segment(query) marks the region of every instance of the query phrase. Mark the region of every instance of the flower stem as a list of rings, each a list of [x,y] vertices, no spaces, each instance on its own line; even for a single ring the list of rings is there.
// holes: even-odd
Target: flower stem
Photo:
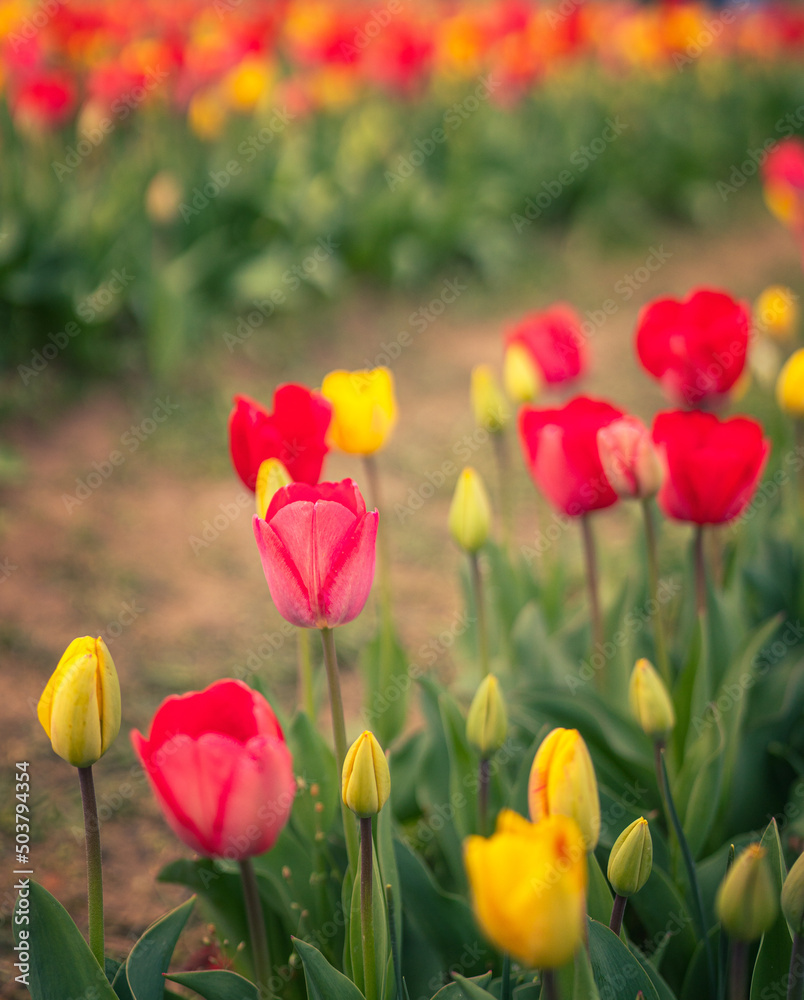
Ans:
[[[656,606],[654,614],[654,634],[657,663],[662,677],[668,687],[672,682],[661,605],[659,598],[659,570],[657,536],[653,512],[650,499],[643,499],[641,503],[645,527],[649,576],[651,596]]]
[[[698,615],[706,615],[707,607],[706,574],[704,554],[704,525],[697,525],[695,531],[694,550],[696,585],[696,608]]]
[[[748,970],[748,944],[742,941],[732,940],[730,975],[730,1000],[746,1000],[747,994],[746,990]]]
[[[477,552],[470,552],[469,556],[472,581],[475,599],[477,617],[478,647],[481,671],[481,677],[485,677],[489,672],[488,636],[483,581]]]
[[[360,818],[360,850],[361,858],[360,889],[361,911],[361,937],[364,972],[365,996],[366,1000],[377,1000],[376,965],[372,897],[373,875],[373,857],[372,818]]]
[[[105,963],[102,866],[99,825],[92,766],[78,768],[85,828],[87,871],[89,941],[90,948],[101,969],[105,969]]]
[[[249,857],[239,861],[249,931],[256,987],[259,997],[269,997],[268,987],[271,967],[268,943],[263,911],[253,864]]]
[[[496,463],[503,543],[505,549],[510,557],[513,547],[513,517],[512,494],[510,486],[510,464],[507,438],[504,429],[491,434]]]
[[[599,597],[597,562],[594,540],[589,513],[580,517],[587,574],[587,578],[593,633],[593,648],[602,648],[604,644],[604,634]]]
[[[479,761],[478,790],[478,814],[479,834],[482,836],[487,836],[489,779],[490,775],[489,766],[489,761],[486,757]]]
[[[316,715],[312,664],[311,659],[310,638],[308,629],[299,627],[297,631],[297,660],[304,710],[311,721],[315,721]]]
[[[804,963],[804,937],[798,933],[794,933],[789,970],[787,1000],[800,1000],[804,994],[804,976],[802,967]]]
[[[347,748],[344,712],[333,629],[325,626],[321,630],[324,659],[329,691],[333,733],[338,779],[342,774]],[[341,806],[348,859],[351,869],[355,873],[358,854],[357,832],[353,815],[341,798]]]
[[[623,918],[628,898],[615,893],[610,922],[610,928],[619,938],[621,931]]]
[[[511,1000],[512,989],[511,988],[511,961],[509,952],[505,952],[503,955],[502,974],[500,1000]]]
[[[542,969],[542,995],[545,1000],[559,1000],[559,991],[557,978],[553,969]]]

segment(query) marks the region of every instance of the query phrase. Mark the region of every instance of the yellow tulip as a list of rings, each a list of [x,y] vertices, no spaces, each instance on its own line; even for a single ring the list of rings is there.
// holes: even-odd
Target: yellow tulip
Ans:
[[[804,417],[804,347],[793,353],[785,364],[780,373],[776,385],[776,394],[779,407],[785,412],[792,416],[799,418]]]
[[[536,822],[548,816],[561,815],[573,818],[581,829],[587,852],[595,848],[599,838],[601,821],[598,789],[594,769],[587,746],[576,729],[555,728],[542,742],[535,756],[529,778],[528,800],[531,819]]]
[[[118,735],[121,719],[121,701],[119,683],[112,657],[102,638],[84,637],[73,640],[61,658],[39,701],[37,711],[39,720],[50,740],[54,751],[65,760],[76,767],[88,767],[97,761],[108,749]]]
[[[783,286],[769,286],[760,295],[755,303],[754,318],[759,331],[778,341],[787,342],[793,338],[799,318],[799,309],[796,301],[797,297],[791,289]]]
[[[478,426],[492,433],[501,431],[509,421],[510,415],[509,408],[490,366],[486,365],[478,365],[472,370],[471,379],[471,400],[476,422]]]
[[[505,349],[503,369],[503,381],[507,395],[514,403],[526,403],[533,402],[541,391],[543,383],[541,372],[535,363],[530,353],[522,344],[512,343]]]
[[[642,657],[636,663],[631,675],[629,686],[629,703],[631,711],[645,734],[649,736],[658,736],[670,732],[675,726],[675,714],[672,699],[662,679],[648,660]]]
[[[585,899],[588,874],[584,840],[575,820],[556,814],[534,825],[510,810],[503,810],[498,817],[496,832],[488,839],[476,836],[469,837],[465,842],[464,857],[476,919],[485,936],[502,951],[506,951],[528,968],[556,968],[569,961],[583,940],[585,925]]]
[[[507,711],[498,680],[493,674],[488,674],[480,684],[473,699],[468,713],[466,731],[468,741],[475,747],[483,759],[487,759],[504,744],[508,730]]]
[[[715,902],[716,911],[724,928],[731,937],[746,942],[757,940],[774,924],[779,906],[776,891],[766,857],[766,851],[757,842],[748,846],[736,859],[719,886]]]
[[[333,414],[329,432],[332,443],[341,450],[350,454],[369,455],[384,447],[397,421],[397,406],[395,397],[393,376],[389,369],[381,367],[375,369],[350,372],[342,370],[333,371],[325,377],[321,390],[322,394],[332,404]]]
[[[450,533],[457,544],[466,551],[472,553],[477,551],[487,540],[491,524],[491,504],[481,477],[472,467],[466,467],[462,471],[457,482],[449,513],[448,522]]]
[[[264,520],[268,508],[274,495],[279,489],[292,483],[292,479],[283,463],[277,458],[270,458],[263,461],[259,468],[255,488],[255,497],[257,515]]]
[[[644,817],[640,817],[623,830],[614,843],[610,853],[607,872],[609,881],[617,894],[623,897],[627,897],[637,892],[645,885],[652,871],[653,849],[651,836],[648,823]]]
[[[348,750],[344,762],[342,776],[342,795],[344,804],[360,818],[368,818],[378,813],[388,799],[390,792],[390,774],[387,760],[378,741],[370,731],[364,731]]]

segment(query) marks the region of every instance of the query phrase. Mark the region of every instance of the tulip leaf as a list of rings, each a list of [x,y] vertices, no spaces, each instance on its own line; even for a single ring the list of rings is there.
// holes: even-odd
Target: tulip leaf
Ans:
[[[600,989],[604,989],[607,995],[635,997],[640,990],[646,1000],[662,1000],[645,966],[633,955],[625,944],[610,929],[594,919],[589,919],[589,941],[590,955],[595,981]]]
[[[483,976],[472,979],[468,979],[456,972],[452,972],[451,974],[456,984],[459,988],[459,992],[451,995],[451,1000],[487,1000],[495,996],[483,988],[491,979],[491,973],[488,973]],[[444,991],[438,991],[443,995]]]
[[[587,911],[590,916],[605,924],[610,921],[613,902],[613,897],[608,881],[594,852],[587,856],[589,874],[587,896]]]
[[[361,666],[366,682],[366,714],[371,723],[371,727],[383,747],[388,747],[401,732],[405,724],[411,680],[408,671],[408,657],[400,642],[393,624],[387,614],[383,614],[378,634],[366,644],[361,655]]]
[[[53,1000],[58,997],[76,997],[91,996],[100,1000],[118,1000],[106,977],[74,922],[62,905],[42,886],[31,880],[25,880],[27,884],[27,897],[19,896],[14,913],[14,931],[16,944],[29,945],[29,970],[20,967],[13,969],[17,979],[27,973],[28,977],[25,981],[33,1000]],[[22,963],[23,949],[15,953],[14,961]]]
[[[628,908],[636,914],[644,928],[647,947],[651,950],[647,957],[653,966],[660,969],[666,957],[665,969],[672,986],[681,989],[683,972],[688,966],[696,947],[697,942],[693,918],[686,903],[676,886],[664,871],[654,864],[648,881],[641,891],[629,898]]]
[[[762,936],[752,975],[750,995],[751,1000],[761,1000],[775,992],[789,970],[792,947],[791,934],[786,920],[780,908],[772,927]],[[765,831],[760,843],[766,852],[766,862],[770,871],[775,889],[775,895],[778,899],[787,873],[776,820],[772,819]]]
[[[259,1000],[259,995],[256,986],[241,976],[229,970],[205,970],[191,972],[168,974],[166,978],[181,985],[188,987],[207,1000]]]
[[[294,716],[287,732],[287,742],[292,752],[294,775],[303,779],[304,784],[295,797],[293,808],[294,823],[312,840],[317,826],[328,831],[338,809],[340,783],[338,779],[336,762],[333,753],[306,713],[300,712]],[[316,816],[315,809],[317,802],[324,808]],[[310,791],[311,786],[316,786],[317,795],[313,796]]]
[[[585,947],[579,947],[576,952],[574,960],[574,977],[572,999],[577,1000],[600,1000],[600,995],[595,982],[590,958]]]
[[[156,921],[146,930],[133,947],[126,961],[126,978],[134,1000],[162,1000],[164,989],[163,974],[167,972],[173,952],[195,902],[195,897],[192,897]]]
[[[712,725],[703,727],[698,738],[686,751],[684,765],[672,790],[677,807],[683,816],[682,826],[692,855],[696,858],[700,856],[714,823],[723,780],[724,762],[723,752],[725,736],[719,717],[715,714]]]
[[[390,886],[394,904],[395,916],[394,924],[395,948],[397,954],[401,954],[402,948],[402,918],[401,905],[402,897],[394,846],[394,836],[393,832],[394,824],[393,814],[390,807],[382,808],[377,818],[377,849],[382,887],[385,894],[385,886]]]
[[[293,942],[300,957],[303,965],[309,1000],[363,1000],[363,995],[355,984],[345,976],[332,967],[318,949],[311,945],[294,937]]]
[[[382,984],[387,964],[389,949],[384,887],[381,879],[376,854],[374,852],[372,868],[372,901],[376,967],[375,974],[378,985]],[[351,969],[355,984],[362,989],[365,982],[362,948],[361,917],[361,882],[359,877],[354,880],[351,899],[349,933],[350,939],[348,943],[351,959]]]
[[[479,759],[470,747],[466,738],[466,721],[454,700],[448,693],[444,692],[439,696],[439,705],[450,761],[450,799],[453,809],[454,825],[461,840],[473,833],[478,832],[478,799],[477,794],[479,766]]]

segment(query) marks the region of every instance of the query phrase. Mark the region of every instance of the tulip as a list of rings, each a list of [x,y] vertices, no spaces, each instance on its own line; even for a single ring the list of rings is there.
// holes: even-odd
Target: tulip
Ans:
[[[378,741],[370,731],[364,731],[352,745],[346,755],[342,772],[342,798],[346,806],[362,819],[376,815],[380,811],[390,795],[390,774],[387,760]]]
[[[465,841],[464,857],[476,919],[485,936],[499,949],[509,953],[526,967],[556,968],[568,962],[582,942],[585,928],[585,896],[588,876],[583,837],[574,820],[564,816],[551,816],[534,825],[510,810],[503,810],[498,817],[496,832],[488,839],[473,835]]]
[[[791,289],[783,286],[769,286],[760,295],[756,302],[754,313],[758,330],[777,341],[788,342],[794,337],[799,315],[796,295]]]
[[[270,458],[262,462],[259,468],[255,488],[255,496],[257,516],[264,519],[270,502],[277,491],[293,482],[286,468],[278,458]]]
[[[731,937],[740,942],[750,942],[758,939],[774,924],[779,906],[773,881],[766,857],[766,851],[757,843],[752,843],[742,852],[730,868],[718,889],[715,902],[716,912],[724,928]]]
[[[696,290],[684,302],[668,298],[655,300],[642,311],[639,318],[636,339],[636,348],[640,362],[647,372],[659,380],[667,396],[675,403],[690,406],[703,406],[720,401],[737,382],[745,366],[750,330],[750,310],[747,304],[736,300],[724,292],[704,288]]]
[[[641,816],[624,829],[617,838],[610,852],[607,872],[609,881],[618,896],[627,897],[636,893],[645,885],[651,873],[653,853],[652,840],[647,820]]]
[[[350,372],[343,370],[333,371],[324,378],[320,392],[331,403],[333,411],[330,439],[334,446],[347,453],[366,456],[373,454],[385,445],[397,421],[397,408],[392,374],[388,368],[380,367],[375,369]]]
[[[649,736],[662,738],[674,728],[676,720],[673,703],[665,684],[650,662],[643,657],[637,661],[631,675],[629,687],[629,704],[631,711],[645,734]]]
[[[459,476],[450,509],[448,522],[450,532],[454,540],[465,552],[474,553],[484,545],[488,537],[491,524],[491,504],[482,479],[475,469],[466,466]]]
[[[621,498],[647,499],[655,495],[661,484],[663,470],[649,431],[637,417],[625,416],[600,429],[597,434],[597,442],[603,471],[614,491]]]
[[[548,816],[561,815],[573,818],[579,826],[587,852],[593,850],[599,839],[601,821],[598,788],[593,765],[587,746],[577,730],[573,729],[556,728],[549,733],[537,750],[530,773],[528,795],[530,817],[535,823]]]
[[[528,349],[522,343],[512,342],[505,349],[503,369],[503,383],[508,396],[514,403],[532,403],[540,393],[544,379],[541,372]]]
[[[301,385],[287,384],[278,387],[274,395],[274,410],[270,414],[259,404],[245,396],[235,396],[235,407],[230,415],[229,429],[231,458],[238,474],[248,489],[255,490],[260,466],[267,458],[279,458],[293,481],[300,481],[313,485],[318,482],[328,447],[325,440],[331,417],[331,405],[318,394]]]
[[[292,624],[310,628],[330,628],[353,620],[363,609],[373,582],[378,512],[366,512],[365,502],[353,480],[347,479],[337,483],[322,483],[317,486],[295,483],[278,490],[267,509],[265,519],[254,516],[253,524],[263,568],[272,598],[280,614]]]
[[[798,137],[783,140],[771,150],[762,168],[765,201],[769,209],[782,223],[795,232],[800,233],[804,227],[804,143]]]
[[[550,386],[570,382],[582,376],[585,372],[588,364],[585,338],[581,326],[581,320],[575,311],[565,303],[556,303],[544,311],[530,313],[508,332],[506,339],[507,349],[517,344],[526,350],[541,376],[541,381]]]
[[[779,407],[786,413],[796,418],[804,418],[804,347],[794,352],[787,361],[780,372],[776,385],[776,396]]]
[[[800,935],[804,932],[804,854],[800,854],[790,870],[784,882],[781,895],[781,908],[786,920],[795,934]]]
[[[770,446],[757,422],[749,418],[737,417],[724,421],[709,413],[673,411],[657,414],[653,427],[653,439],[663,457],[666,475],[658,496],[659,506],[668,517],[701,525],[724,523],[738,516],[750,502],[758,483],[768,455]]]
[[[273,845],[289,817],[295,792],[291,755],[275,715],[265,698],[239,680],[220,680],[200,692],[168,697],[155,711],[148,738],[133,730],[132,742],[159,805],[173,832],[191,849],[205,856],[239,860],[263,853]]]
[[[121,702],[119,681],[111,655],[103,639],[86,636],[72,641],[61,658],[38,703],[37,714],[55,752],[67,762],[78,768],[89,767],[102,757],[117,737],[121,721]]]
[[[471,375],[471,401],[476,423],[481,428],[491,433],[497,433],[503,430],[510,418],[509,408],[490,366],[486,365],[478,365],[473,368]]]
[[[497,677],[489,673],[480,683],[470,706],[467,718],[466,733],[468,741],[475,747],[482,759],[487,760],[504,745],[507,733],[508,725],[506,706]]]

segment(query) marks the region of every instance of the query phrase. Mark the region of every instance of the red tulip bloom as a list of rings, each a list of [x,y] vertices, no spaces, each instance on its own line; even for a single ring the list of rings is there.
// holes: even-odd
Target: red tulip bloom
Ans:
[[[623,416],[623,412],[605,401],[579,396],[561,408],[522,407],[519,419],[520,438],[527,463],[534,481],[554,506],[569,516],[581,516],[594,510],[608,507],[616,502],[617,496],[605,475],[598,450],[597,435],[599,430]]]
[[[132,742],[158,802],[172,830],[190,848],[206,856],[240,860],[265,852],[273,845],[289,817],[295,793],[292,759],[277,719],[265,698],[239,680],[220,680],[200,692],[168,697],[156,711],[148,739],[136,730],[131,733]]]
[[[506,346],[516,343],[525,347],[542,373],[546,383],[555,385],[573,380],[584,374],[587,367],[586,341],[582,331],[580,318],[571,307],[563,303],[556,303],[545,311],[528,314],[506,336]]]
[[[804,142],[797,138],[790,138],[782,142],[770,151],[762,169],[765,199],[770,210],[786,225],[800,235],[804,232]]]
[[[259,468],[264,459],[279,458],[294,480],[311,484],[318,483],[324,459],[329,449],[325,439],[332,415],[331,404],[317,393],[297,384],[286,384],[277,388],[274,397],[274,409],[272,414],[250,398],[237,395],[229,423],[230,451],[235,469],[246,486],[254,492]]]
[[[367,512],[364,500],[353,480],[347,479],[337,483],[322,483],[317,486],[295,483],[277,490],[268,507],[265,519],[253,518],[254,531],[271,596],[281,615],[294,625],[312,628],[332,627],[353,620],[363,609],[373,582],[378,512]]]
[[[691,411],[673,411],[657,414],[653,427],[653,437],[659,451],[664,453],[666,474],[657,498],[660,507],[668,517],[701,525],[722,523],[737,517],[749,503],[758,483],[770,449],[770,444],[763,436],[762,426],[752,419],[736,417],[723,421],[713,414]]]
[[[676,403],[696,407],[718,400],[734,386],[745,366],[750,330],[750,308],[747,303],[737,301],[724,292],[708,289],[698,289],[685,302],[668,298],[655,300],[643,310],[638,321],[636,348],[640,362],[648,372],[660,381],[667,396]]]

